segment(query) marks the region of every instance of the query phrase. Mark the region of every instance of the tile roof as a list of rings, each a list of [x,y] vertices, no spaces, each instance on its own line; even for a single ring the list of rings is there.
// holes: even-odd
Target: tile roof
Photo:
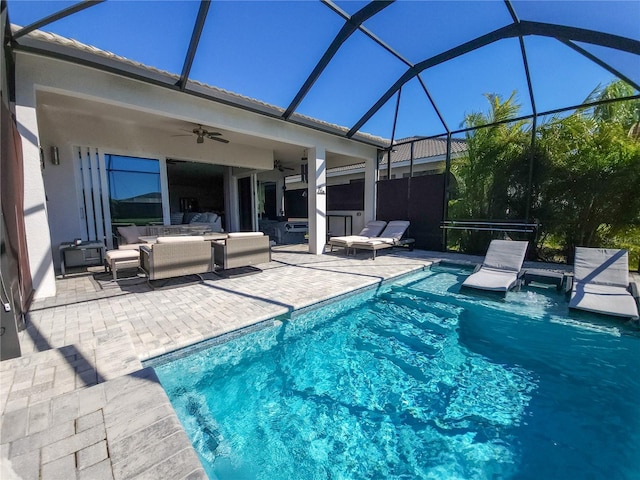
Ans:
[[[398,140],[392,150],[391,155],[391,164],[411,160],[411,142],[414,146],[414,160],[420,159],[424,159],[446,155],[447,143],[446,138],[441,137],[418,140],[417,137],[412,137]],[[463,139],[451,139],[451,154],[455,156],[466,151],[466,141]],[[382,162],[386,163],[387,155]]]
[[[110,70],[119,70],[124,74],[135,75],[172,88],[180,79],[179,75],[141,63],[102,49],[68,38],[52,33],[39,30],[34,30],[21,38],[21,45],[40,49],[63,55],[68,58],[72,58],[106,67]],[[197,81],[188,79],[186,93],[193,92],[229,105],[241,107],[277,118],[281,118],[285,109],[262,101]],[[295,112],[290,118],[296,123],[329,133],[345,137],[349,128],[310,117]],[[351,138],[381,147],[387,146],[390,141],[384,138],[362,132],[358,132]],[[14,33],[20,30],[20,26],[12,24],[11,28]]]
[[[425,163],[444,160],[446,154],[447,142],[445,138],[433,138],[420,140],[415,137],[398,140],[398,142],[409,142],[407,143],[401,143],[395,146],[391,154],[391,160],[392,164],[410,161],[411,155],[411,140],[414,139],[414,162],[419,163]],[[451,149],[452,159],[467,151],[465,139],[452,139],[451,144]],[[360,169],[364,169],[365,163],[356,164],[328,169],[327,173],[347,173],[354,170]],[[385,154],[380,163],[382,165],[386,165],[388,156]]]

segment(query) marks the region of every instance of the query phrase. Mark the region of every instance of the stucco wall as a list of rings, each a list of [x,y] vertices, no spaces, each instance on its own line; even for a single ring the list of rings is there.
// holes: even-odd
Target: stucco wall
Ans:
[[[37,299],[55,294],[54,258],[58,265],[57,248],[60,243],[81,236],[82,227],[77,176],[77,161],[74,157],[74,146],[95,147],[101,152],[149,158],[176,158],[251,169],[264,170],[273,168],[273,150],[240,143],[225,144],[207,141],[206,149],[189,138],[175,138],[165,132],[159,132],[121,114],[116,117],[100,114],[100,105],[106,105],[110,114],[115,110],[137,112],[209,126],[256,137],[308,147],[319,146],[323,149],[372,163],[377,151],[374,147],[203,99],[194,96],[62,61],[22,52],[16,54],[17,116],[22,125],[25,171],[25,206],[27,218],[27,238]],[[60,165],[51,165],[49,148],[56,145],[60,153]],[[40,145],[45,154],[44,171],[40,169]],[[64,107],[64,98],[70,99],[68,108]],[[55,105],[48,103],[56,95]]]

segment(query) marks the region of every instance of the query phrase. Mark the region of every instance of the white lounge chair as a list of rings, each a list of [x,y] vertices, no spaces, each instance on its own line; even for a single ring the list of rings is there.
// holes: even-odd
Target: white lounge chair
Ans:
[[[492,240],[487,251],[483,264],[463,282],[462,286],[467,287],[491,291],[502,292],[506,292],[517,285],[528,245],[527,241]]]
[[[346,248],[348,254],[348,250],[353,242],[360,241],[365,241],[373,237],[378,237],[388,223],[385,221],[369,221],[358,235],[341,236],[331,237],[328,242],[331,247],[331,251],[333,251],[333,247],[339,247]]]
[[[414,239],[407,239],[403,238],[410,224],[410,221],[390,221],[382,232],[379,237],[363,240],[358,240],[351,243],[351,247],[358,251],[360,249],[373,251],[373,259],[375,260],[377,250],[381,249],[390,248],[397,246],[408,246],[412,249],[413,247]]]
[[[575,252],[574,273],[574,281],[569,304],[570,308],[610,315],[635,319],[639,318],[637,302],[629,291],[630,287],[628,268],[628,254],[626,250],[577,247]]]

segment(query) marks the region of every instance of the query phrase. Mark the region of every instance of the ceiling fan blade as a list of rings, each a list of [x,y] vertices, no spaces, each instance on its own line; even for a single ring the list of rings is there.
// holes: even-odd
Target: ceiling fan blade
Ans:
[[[274,163],[274,169],[276,169],[280,171],[280,172],[284,172],[286,170],[296,170],[293,168],[284,166],[280,160],[275,160]]]
[[[213,137],[208,137],[209,139],[223,143],[229,143],[229,140],[223,138]]]
[[[220,136],[223,134],[219,132],[206,132],[205,135],[209,137],[216,136]]]

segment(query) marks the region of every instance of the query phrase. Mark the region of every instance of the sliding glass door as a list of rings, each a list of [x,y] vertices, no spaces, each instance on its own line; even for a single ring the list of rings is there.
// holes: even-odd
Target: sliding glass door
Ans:
[[[160,174],[160,165],[159,160],[108,154],[104,154],[108,181],[109,202],[112,226],[135,224],[142,225],[153,223],[162,224],[163,220],[162,198]]]

